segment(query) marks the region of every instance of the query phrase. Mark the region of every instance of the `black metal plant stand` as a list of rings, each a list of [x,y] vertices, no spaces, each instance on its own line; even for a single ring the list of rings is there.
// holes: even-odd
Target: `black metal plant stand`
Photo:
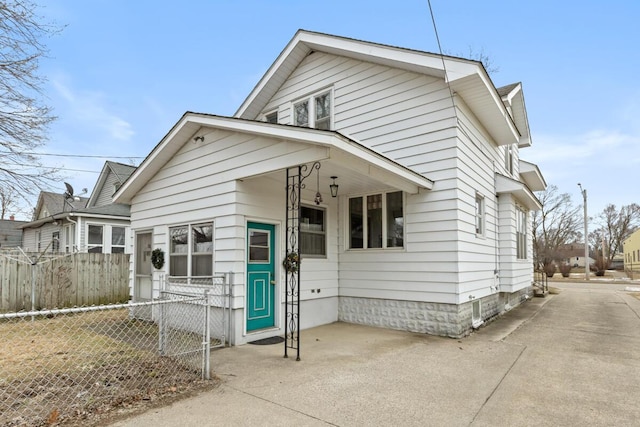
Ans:
[[[285,315],[285,340],[284,357],[288,359],[288,349],[296,349],[296,361],[300,361],[300,267],[301,263],[299,241],[300,243],[301,190],[305,188],[304,180],[314,171],[319,171],[321,166],[319,162],[314,162],[310,168],[306,164],[287,169],[286,174],[286,254],[284,265],[286,272]]]

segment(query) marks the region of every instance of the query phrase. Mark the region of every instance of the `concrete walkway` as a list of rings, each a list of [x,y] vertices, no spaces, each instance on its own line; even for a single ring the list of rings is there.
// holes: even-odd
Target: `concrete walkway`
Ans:
[[[283,358],[283,344],[263,346],[247,345],[212,352],[212,370],[224,381],[218,389],[112,424],[116,426],[278,426],[426,426],[513,426],[638,425],[640,417],[640,302],[619,285],[571,283],[552,285],[561,288],[560,294],[534,299],[515,309],[468,337],[459,340],[339,323],[302,331],[301,361]]]

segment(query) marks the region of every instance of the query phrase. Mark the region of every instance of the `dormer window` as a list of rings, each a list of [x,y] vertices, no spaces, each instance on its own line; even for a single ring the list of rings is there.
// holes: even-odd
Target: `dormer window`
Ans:
[[[268,123],[272,123],[277,124],[278,122],[278,111],[274,111],[265,115],[265,121]]]
[[[315,95],[293,104],[294,120],[294,125],[327,130],[331,129],[331,112],[332,114],[331,90]]]

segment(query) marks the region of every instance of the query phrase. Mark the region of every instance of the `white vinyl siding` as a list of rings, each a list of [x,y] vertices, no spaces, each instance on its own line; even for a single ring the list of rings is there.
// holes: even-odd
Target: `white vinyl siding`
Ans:
[[[95,206],[106,206],[112,204],[112,197],[115,191],[116,187],[120,185],[120,181],[119,181],[117,176],[110,171],[109,172],[94,205]]]
[[[437,182],[437,188],[414,195],[405,195],[404,230],[404,251],[387,251],[379,254],[376,250],[346,251],[340,255],[340,295],[456,303],[460,251],[456,242],[460,235],[458,218],[467,214],[467,208],[461,215],[459,198],[463,196],[459,190],[458,155],[456,123],[449,91],[443,80],[410,72],[315,51],[303,60],[266,106],[265,111],[279,109],[281,123],[293,123],[292,102],[309,93],[319,93],[330,84],[333,89],[333,129],[342,133],[386,155]],[[348,204],[341,206],[344,221],[348,222]],[[346,237],[341,244],[348,250],[349,244]],[[485,194],[491,194],[492,188],[486,188]]]

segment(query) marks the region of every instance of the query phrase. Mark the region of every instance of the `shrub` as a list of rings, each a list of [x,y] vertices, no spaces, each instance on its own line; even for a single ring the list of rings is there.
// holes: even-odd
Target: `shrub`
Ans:
[[[549,263],[544,266],[544,270],[548,278],[552,278],[556,271],[556,267],[553,263]]]
[[[570,277],[571,267],[569,264],[565,263],[564,263],[559,268],[563,278],[564,276],[565,278]]]

